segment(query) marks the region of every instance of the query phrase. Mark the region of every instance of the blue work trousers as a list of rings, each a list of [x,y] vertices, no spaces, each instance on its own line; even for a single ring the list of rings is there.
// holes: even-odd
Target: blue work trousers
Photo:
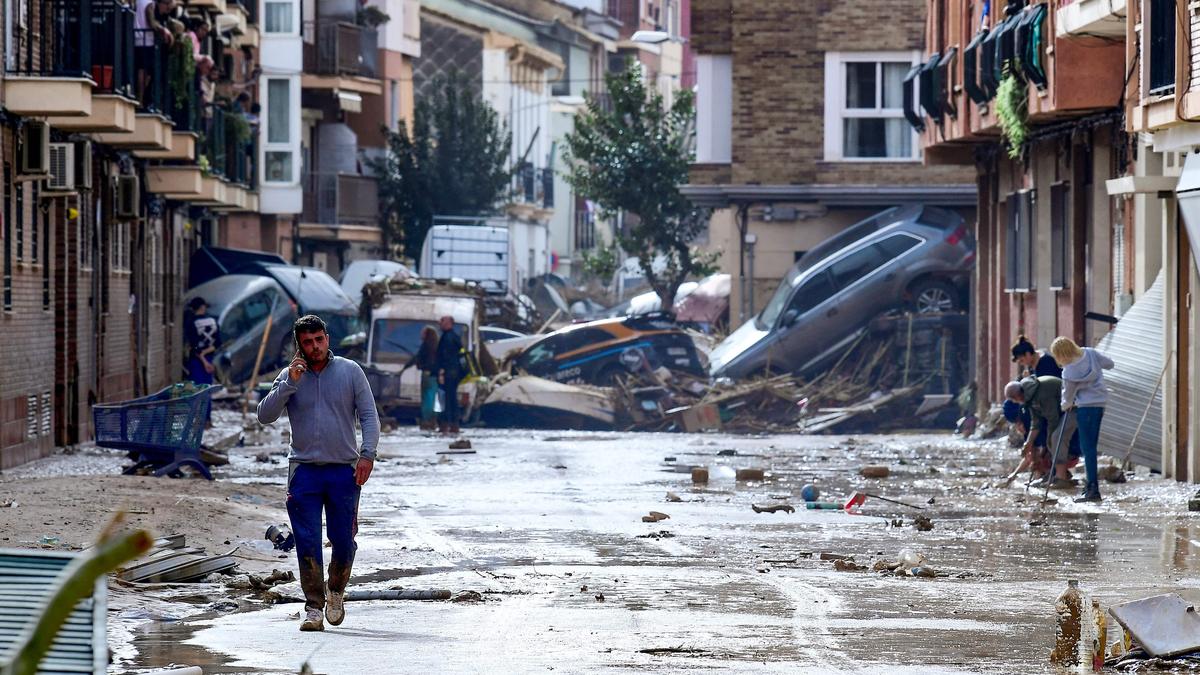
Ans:
[[[354,539],[357,532],[357,511],[361,488],[356,484],[354,464],[319,464],[293,463],[290,467],[290,474],[287,496],[287,508],[295,537],[301,584],[306,600],[306,609],[324,610],[325,601],[325,580],[322,569],[323,561],[322,514],[324,510],[327,532],[332,548],[328,571],[328,586],[331,591],[344,592],[348,582],[357,546]]]

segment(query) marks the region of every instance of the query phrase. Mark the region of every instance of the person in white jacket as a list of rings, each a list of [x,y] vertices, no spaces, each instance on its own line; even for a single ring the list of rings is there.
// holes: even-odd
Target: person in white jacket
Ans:
[[[1051,346],[1051,354],[1063,369],[1062,409],[1065,413],[1074,410],[1078,428],[1080,443],[1085,463],[1087,480],[1085,491],[1075,502],[1092,502],[1101,500],[1098,479],[1098,439],[1108,394],[1102,371],[1112,369],[1115,364],[1109,357],[1092,348],[1082,348],[1069,338],[1060,336],[1054,340]]]

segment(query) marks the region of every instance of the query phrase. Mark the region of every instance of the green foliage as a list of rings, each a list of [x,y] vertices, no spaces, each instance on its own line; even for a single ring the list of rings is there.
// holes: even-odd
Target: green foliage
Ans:
[[[1029,132],[1028,121],[1028,95],[1026,83],[1020,82],[1012,73],[1007,73],[999,85],[996,97],[996,112],[1003,136],[1007,144],[1009,157],[1015,159],[1019,157]]]
[[[170,48],[172,52],[168,61],[168,83],[177,106],[182,107],[186,105],[195,84],[194,80],[196,67],[192,45],[190,39],[177,39]]]
[[[211,175],[212,171],[212,165],[207,155],[200,155],[197,160],[197,165],[201,170],[203,175],[207,177]]]
[[[231,136],[237,145],[241,146],[247,143],[251,137],[251,127],[244,115],[237,111],[229,111],[224,113],[227,133]]]
[[[356,17],[358,25],[375,28],[390,21],[391,17],[376,6],[367,6],[358,10]]]
[[[711,260],[707,262],[691,245],[706,226],[706,217],[679,192],[678,186],[688,181],[694,113],[693,94],[687,90],[678,91],[674,103],[667,107],[661,94],[646,83],[639,68],[630,63],[624,70],[606,76],[607,97],[588,96],[587,108],[576,117],[575,129],[567,138],[568,181],[579,195],[600,205],[602,216],[611,217],[621,210],[633,216],[618,240],[619,247],[638,258],[646,278],[667,307],[671,306],[680,283],[711,268]],[[659,273],[652,268],[656,258],[667,263]]]
[[[492,214],[509,187],[510,172],[505,168],[512,140],[495,110],[483,100],[478,90],[456,73],[435,81],[434,94],[417,100],[411,130],[403,123],[397,130],[383,129],[389,146],[386,157],[370,162],[379,183],[380,209],[387,243],[402,241],[406,255],[418,260],[421,247],[435,215],[472,216]]]
[[[606,285],[610,284],[619,264],[618,248],[614,245],[599,246],[591,250],[585,250],[581,252],[583,268],[586,273],[597,279]]]

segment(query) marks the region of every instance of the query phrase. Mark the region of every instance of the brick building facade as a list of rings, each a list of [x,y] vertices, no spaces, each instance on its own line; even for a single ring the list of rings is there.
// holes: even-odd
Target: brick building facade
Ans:
[[[919,141],[899,110],[902,76],[918,61],[924,37],[925,6],[918,0],[841,3],[824,0],[802,3],[773,0],[743,4],[728,0],[692,0],[691,32],[698,80],[697,158],[685,193],[697,204],[712,209],[706,246],[720,255],[720,266],[734,275],[731,320],[735,325],[757,313],[788,269],[803,253],[846,226],[887,207],[903,203],[921,203],[961,208],[969,215],[976,199],[972,172],[966,167],[924,165]]]

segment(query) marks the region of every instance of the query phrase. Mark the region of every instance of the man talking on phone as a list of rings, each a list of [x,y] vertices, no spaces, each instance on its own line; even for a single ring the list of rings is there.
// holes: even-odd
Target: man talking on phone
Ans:
[[[367,378],[358,363],[332,354],[325,323],[318,316],[306,315],[294,322],[293,335],[299,353],[275,380],[270,393],[258,404],[258,420],[265,425],[275,422],[286,408],[291,428],[287,498],[287,508],[295,537],[301,584],[304,593],[306,614],[300,626],[301,631],[324,631],[324,619],[336,627],[344,620],[344,596],[356,550],[357,514],[360,491],[372,472],[380,430],[376,406]],[[323,509],[332,548],[328,571],[328,586],[322,569],[323,541],[321,528]],[[355,420],[362,428],[362,446],[356,443]]]

